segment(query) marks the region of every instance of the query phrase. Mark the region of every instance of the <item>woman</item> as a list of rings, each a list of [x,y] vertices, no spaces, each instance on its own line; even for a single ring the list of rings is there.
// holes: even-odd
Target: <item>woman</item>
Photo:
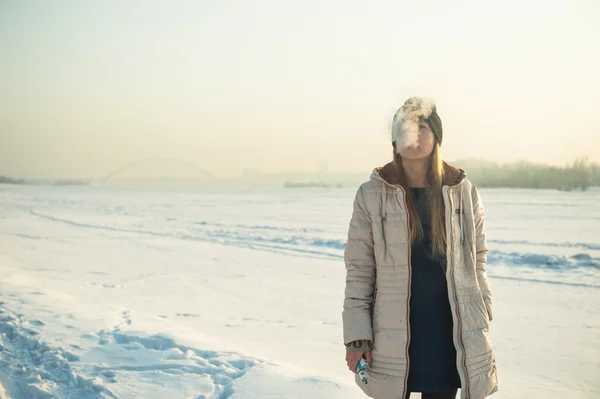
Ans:
[[[497,374],[495,358],[488,335],[492,312],[491,288],[486,275],[487,246],[485,237],[483,206],[477,190],[467,178],[465,172],[441,161],[440,152],[443,134],[441,120],[432,102],[419,98],[410,98],[395,114],[392,128],[393,162],[374,170],[369,181],[361,185],[356,195],[345,254],[347,274],[343,318],[346,359],[349,369],[356,373],[357,362],[364,355],[368,363],[366,384],[356,375],[356,382],[368,396],[379,399],[408,399],[411,392],[422,392],[422,399],[452,399],[461,387],[461,399],[481,399],[497,391]]]

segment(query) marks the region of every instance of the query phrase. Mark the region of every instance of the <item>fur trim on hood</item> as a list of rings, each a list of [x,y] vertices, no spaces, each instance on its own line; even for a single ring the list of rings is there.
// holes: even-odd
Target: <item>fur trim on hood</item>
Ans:
[[[452,166],[445,162],[443,162],[443,185],[452,186],[460,183],[466,179],[466,172],[462,169]],[[396,185],[400,184],[397,176],[395,164],[392,161],[381,167],[377,167],[372,174],[375,174],[391,185]]]

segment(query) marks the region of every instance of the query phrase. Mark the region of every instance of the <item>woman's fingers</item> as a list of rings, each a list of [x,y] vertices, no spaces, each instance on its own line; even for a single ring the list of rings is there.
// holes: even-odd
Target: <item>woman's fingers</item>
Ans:
[[[368,363],[370,364],[372,361],[371,355],[371,351],[365,351],[365,356],[367,360],[367,364]]]
[[[357,373],[356,369],[359,361],[362,356],[363,352],[356,352],[349,351],[346,355],[346,359],[349,370],[356,374]]]

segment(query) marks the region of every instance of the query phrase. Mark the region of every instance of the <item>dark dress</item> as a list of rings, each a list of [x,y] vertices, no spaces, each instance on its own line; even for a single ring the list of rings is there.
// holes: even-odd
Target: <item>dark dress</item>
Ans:
[[[409,193],[413,196],[423,227],[424,239],[412,245],[411,264],[412,269],[411,284],[410,313],[410,332],[408,392],[440,392],[455,388],[460,388],[461,384],[456,362],[457,355],[453,340],[453,321],[448,296],[447,281],[442,264],[442,259],[432,255],[429,189],[425,188],[411,188]]]

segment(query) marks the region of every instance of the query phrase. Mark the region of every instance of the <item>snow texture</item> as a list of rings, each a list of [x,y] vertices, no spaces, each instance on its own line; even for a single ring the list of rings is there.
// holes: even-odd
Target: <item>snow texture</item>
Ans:
[[[257,398],[365,398],[344,363],[341,314],[345,276],[343,254],[354,189],[262,189],[176,191],[54,187],[0,187],[0,398],[145,398],[244,399]],[[600,355],[597,338],[600,325],[600,203],[597,192],[567,193],[550,191],[485,189],[480,191],[485,205],[490,252],[488,274],[493,286],[495,313],[491,334],[498,361],[500,390],[494,398],[599,398],[600,384],[597,377]]]

